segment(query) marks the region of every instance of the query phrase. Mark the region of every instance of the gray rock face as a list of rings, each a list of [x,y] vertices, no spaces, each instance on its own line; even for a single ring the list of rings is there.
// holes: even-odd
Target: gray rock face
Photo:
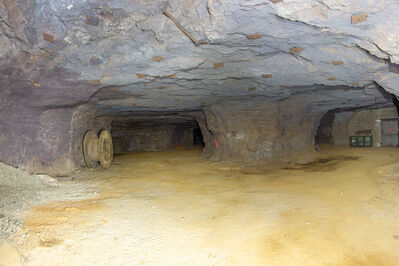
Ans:
[[[151,118],[147,118],[149,121],[139,121],[132,119],[128,119],[112,123],[112,129],[111,133],[113,141],[114,150],[114,154],[127,154],[131,152],[144,151],[156,151],[169,150],[174,148],[174,146],[193,147],[193,129],[197,126],[194,120],[185,119],[175,120],[173,124],[171,119],[168,115],[166,121],[162,121],[159,117]]]
[[[395,30],[399,27],[399,2],[395,0],[368,1],[322,0],[301,1],[297,0],[267,1],[174,0],[163,1],[113,0],[108,1],[88,0],[3,0],[0,6],[0,161],[35,171],[56,172],[59,164],[64,163],[63,173],[80,167],[81,157],[80,142],[85,130],[108,126],[119,117],[157,111],[168,112],[184,111],[196,117],[200,126],[212,131],[203,132],[207,147],[204,153],[214,158],[224,159],[245,157],[245,161],[249,161],[284,155],[288,152],[303,149],[289,140],[288,132],[293,129],[304,140],[303,147],[313,146],[312,135],[321,115],[329,110],[388,104],[392,100],[385,91],[398,96],[399,31]],[[196,45],[176,25],[172,20],[162,13],[165,8],[200,44]],[[226,150],[212,147],[215,135]],[[270,125],[270,134],[263,135]],[[244,139],[233,136],[233,131]]]
[[[204,111],[207,123],[207,127],[212,136],[211,146],[213,147],[213,151],[209,153],[212,160],[227,160],[234,161],[238,163],[252,163],[266,159],[281,158],[288,160],[292,158],[297,161],[306,162],[314,151],[314,142],[320,120],[324,113],[320,108],[315,108],[304,96],[298,96],[278,102],[258,102],[252,103],[212,107],[205,109]],[[302,157],[298,159],[298,154]]]

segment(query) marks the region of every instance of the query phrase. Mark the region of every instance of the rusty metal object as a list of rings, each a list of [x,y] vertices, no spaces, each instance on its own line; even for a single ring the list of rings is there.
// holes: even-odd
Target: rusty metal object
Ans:
[[[95,132],[91,130],[86,132],[84,136],[83,143],[83,153],[85,162],[88,168],[96,168],[100,161],[100,165],[104,168],[107,168],[111,166],[113,158],[113,149],[112,138],[110,134],[106,129],[101,131],[99,138]]]
[[[163,9],[163,14],[164,14],[173,21],[178,28],[196,45],[198,45],[201,43],[188,32],[175,18],[165,9],[164,11]]]

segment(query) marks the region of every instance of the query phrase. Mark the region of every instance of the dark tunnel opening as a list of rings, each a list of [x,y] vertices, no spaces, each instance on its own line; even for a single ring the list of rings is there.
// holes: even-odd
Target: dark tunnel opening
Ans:
[[[315,143],[316,145],[327,144],[334,144],[333,133],[333,128],[335,116],[335,112],[334,110],[330,110],[321,118],[320,122],[315,138]]]
[[[195,119],[178,115],[161,114],[142,115],[115,118],[111,124],[111,133],[113,140],[114,155],[122,155],[137,152],[149,152],[173,150],[188,149],[202,149],[204,145],[203,137],[200,129]]]
[[[205,145],[202,133],[200,128],[197,122],[197,126],[198,127],[194,128],[193,133],[193,143],[194,145],[205,146]]]
[[[399,114],[399,102],[398,98],[394,95],[392,95],[393,103],[395,106],[397,110],[398,116]]]
[[[321,119],[315,137],[315,146],[326,144],[347,147],[397,147],[399,143],[399,133],[396,133],[399,126],[398,109],[399,104],[397,98],[392,96],[392,102],[388,104],[370,106],[361,108],[341,109],[334,109],[327,112]]]

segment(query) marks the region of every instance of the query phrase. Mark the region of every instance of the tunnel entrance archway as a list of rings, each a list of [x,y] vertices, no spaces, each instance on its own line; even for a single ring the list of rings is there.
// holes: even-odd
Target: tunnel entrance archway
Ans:
[[[315,138],[315,144],[329,144],[346,147],[397,147],[398,139],[398,115],[395,105],[389,104],[371,107],[343,110],[341,109],[331,110],[324,115],[321,120]]]
[[[393,103],[395,106],[397,110],[398,116],[399,114],[399,101],[397,97],[398,96],[392,95]]]
[[[134,152],[149,151],[161,151],[185,148],[192,148],[196,146],[204,145],[202,135],[198,124],[194,118],[188,117],[180,114],[156,113],[149,113],[134,114],[128,117],[116,117],[111,124],[111,132],[114,143],[114,152],[116,155],[121,154],[126,154]]]
[[[198,127],[194,128],[193,133],[193,144],[196,145],[204,147],[205,145],[202,133],[200,128],[197,122],[197,126]]]
[[[321,118],[317,132],[315,138],[315,145],[326,144],[334,144],[333,133],[333,128],[335,116],[335,111],[331,110],[330,110]]]

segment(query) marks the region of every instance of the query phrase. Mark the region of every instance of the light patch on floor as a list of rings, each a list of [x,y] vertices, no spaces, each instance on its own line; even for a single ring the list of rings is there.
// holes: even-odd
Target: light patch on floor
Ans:
[[[397,149],[339,148],[323,147],[322,157],[313,163],[302,165],[272,165],[262,168],[245,168],[209,162],[202,158],[199,150],[185,150],[134,154],[116,157],[114,165],[110,169],[93,171],[87,170],[77,174],[69,182],[98,187],[96,197],[77,201],[62,201],[34,207],[25,219],[24,226],[10,242],[13,247],[4,242],[0,249],[0,255],[12,247],[25,265],[242,265],[399,265],[399,154]],[[10,265],[10,258],[0,256],[0,264]]]

